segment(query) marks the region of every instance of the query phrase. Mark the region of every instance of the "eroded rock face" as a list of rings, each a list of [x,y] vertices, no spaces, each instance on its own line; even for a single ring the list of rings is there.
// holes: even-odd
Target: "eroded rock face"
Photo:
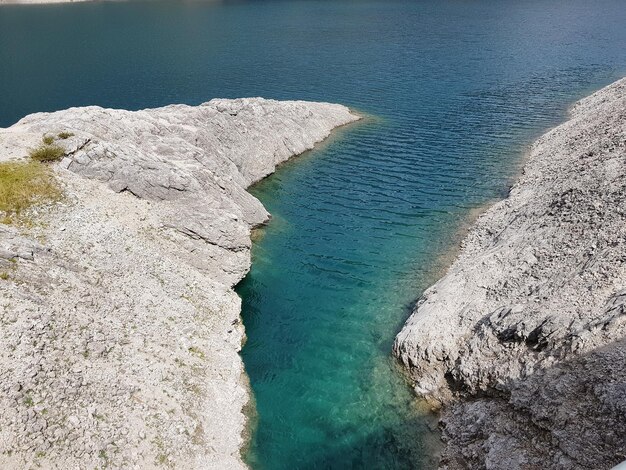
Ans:
[[[506,393],[454,402],[443,414],[443,432],[447,445],[441,464],[441,468],[512,468],[609,469],[626,458],[625,436],[626,432],[626,370],[624,366],[626,359],[626,341],[620,341],[559,363],[552,367],[538,370],[535,374],[514,382]]]
[[[626,413],[613,397],[610,405],[601,397],[616,396],[614,392],[598,392],[600,388],[615,390],[626,389],[626,375],[613,371],[623,356],[626,314],[626,80],[621,80],[574,105],[570,120],[544,135],[532,147],[530,158],[509,197],[484,213],[467,235],[458,258],[441,280],[427,290],[396,340],[393,352],[408,369],[418,393],[443,404],[457,403],[443,409],[444,437],[449,444],[441,465],[451,468],[606,468],[626,458]],[[608,437],[608,428],[622,437]]]
[[[217,100],[195,107],[179,105],[133,112],[89,107],[28,116],[9,129],[0,130],[0,160],[25,155],[44,135],[75,134],[55,142],[67,150],[67,158],[53,166],[66,195],[59,204],[31,211],[32,228],[0,225],[0,270],[9,277],[0,281],[0,467],[5,468],[142,468],[244,468],[240,455],[245,423],[242,409],[249,399],[243,366],[238,353],[245,335],[240,322],[240,301],[232,288],[250,269],[250,229],[269,219],[267,211],[245,188],[274,171],[276,165],[314,146],[336,127],[358,119],[344,106],[318,103],[242,99]]]

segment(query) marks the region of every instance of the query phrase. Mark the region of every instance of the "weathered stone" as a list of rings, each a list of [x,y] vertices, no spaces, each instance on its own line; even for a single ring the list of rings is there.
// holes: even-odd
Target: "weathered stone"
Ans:
[[[547,133],[533,145],[527,164],[507,199],[494,205],[478,219],[463,242],[461,253],[443,278],[427,290],[395,342],[394,353],[408,369],[417,393],[445,404],[442,416],[446,445],[441,466],[448,469],[467,468],[515,469],[520,468],[608,468],[626,458],[625,372],[624,367],[626,324],[624,288],[626,277],[626,78],[575,104],[570,120]]]
[[[196,107],[180,105],[134,112],[89,107],[28,116],[0,134],[4,148],[11,148],[11,155],[0,154],[0,161],[27,153],[44,134],[75,133],[70,139],[56,141],[66,149],[66,159],[52,167],[65,192],[64,200],[29,215],[39,223],[27,231],[0,224],[0,262],[13,265],[10,280],[0,280],[3,315],[15,320],[0,325],[0,384],[13,392],[0,400],[0,445],[14,452],[0,454],[1,468],[102,468],[153,468],[158,460],[166,460],[172,468],[245,469],[240,455],[246,419],[242,411],[250,396],[239,351],[245,334],[239,318],[241,301],[231,288],[246,274],[250,264],[250,230],[268,219],[267,211],[245,188],[274,171],[275,166],[326,138],[335,127],[358,119],[345,107],[333,104],[244,99],[212,101]],[[55,450],[33,460],[49,440]],[[189,354],[192,344],[204,353]],[[201,439],[190,430],[203,429]]]

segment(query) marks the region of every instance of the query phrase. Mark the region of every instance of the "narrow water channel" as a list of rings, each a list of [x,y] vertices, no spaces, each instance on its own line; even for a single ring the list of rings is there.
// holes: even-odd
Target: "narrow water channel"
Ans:
[[[211,2],[158,0],[34,6],[8,6],[0,9],[0,126],[7,126],[28,113],[91,104],[132,109],[176,103],[197,104],[215,97],[263,96],[269,98],[341,102],[371,116],[363,122],[340,130],[329,142],[281,167],[277,173],[251,189],[275,217],[255,241],[252,272],[237,289],[244,300],[243,315],[248,337],[243,353],[258,410],[251,445],[246,457],[255,470],[296,469],[399,469],[429,467],[434,450],[427,422],[390,358],[390,345],[417,295],[436,277],[471,210],[505,194],[526,147],[540,132],[564,119],[567,106],[577,98],[626,74],[626,10],[622,0],[475,0],[247,0]]]

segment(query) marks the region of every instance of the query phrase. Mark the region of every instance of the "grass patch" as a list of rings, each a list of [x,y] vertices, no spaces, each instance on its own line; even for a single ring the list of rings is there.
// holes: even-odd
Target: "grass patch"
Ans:
[[[192,354],[200,358],[201,359],[205,359],[205,355],[203,351],[197,347],[193,346],[187,349]]]
[[[105,450],[100,450],[98,454],[99,458],[103,460],[103,468],[108,468],[109,464],[109,458]]]
[[[202,390],[200,386],[196,384],[189,386],[189,391],[195,395],[197,396],[201,396],[203,395]]]
[[[74,136],[74,133],[64,131],[64,132],[59,133],[58,136],[59,139],[63,139],[64,140],[70,137]]]
[[[0,279],[5,281],[9,279],[10,277],[10,275],[6,272],[0,272]]]
[[[43,144],[48,145],[49,145],[53,144],[54,140],[54,136],[48,135],[44,135],[43,139],[42,137]]]
[[[49,168],[35,161],[28,162],[8,162],[0,163],[0,222],[11,223],[25,210],[34,205],[57,200],[61,197],[61,191]]]
[[[65,149],[59,145],[53,144],[46,144],[44,139],[44,144],[36,148],[31,150],[29,154],[30,158],[38,162],[51,162],[60,160],[65,154]]]
[[[203,445],[205,442],[205,435],[204,430],[202,425],[198,423],[195,428],[194,431],[192,438],[192,442],[196,445]]]

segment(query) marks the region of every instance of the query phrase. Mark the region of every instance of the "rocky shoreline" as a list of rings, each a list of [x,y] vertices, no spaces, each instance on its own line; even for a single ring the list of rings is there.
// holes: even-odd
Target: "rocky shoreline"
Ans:
[[[59,202],[30,209],[27,223],[0,224],[0,295],[2,299],[0,365],[0,468],[187,468],[218,469],[245,468],[240,456],[247,421],[242,410],[249,400],[247,379],[238,353],[245,335],[240,320],[240,300],[231,288],[244,277],[250,266],[251,229],[267,221],[270,214],[245,189],[274,171],[279,163],[312,148],[335,128],[359,119],[344,106],[309,102],[282,102],[258,99],[214,100],[199,106],[176,105],[134,112],[90,107],[29,115],[8,129],[0,129],[0,163],[23,158],[46,137],[63,148],[64,158],[50,166],[65,195]]]
[[[578,102],[571,111],[570,120],[547,133],[535,142],[523,171],[507,199],[496,204],[480,216],[463,241],[460,254],[443,278],[425,292],[394,344],[394,353],[407,369],[416,391],[437,407],[442,406],[441,422],[446,446],[439,467],[447,469],[481,468],[498,469],[559,468],[576,469],[607,469],[626,459],[626,342],[626,134],[626,79],[621,80]]]

